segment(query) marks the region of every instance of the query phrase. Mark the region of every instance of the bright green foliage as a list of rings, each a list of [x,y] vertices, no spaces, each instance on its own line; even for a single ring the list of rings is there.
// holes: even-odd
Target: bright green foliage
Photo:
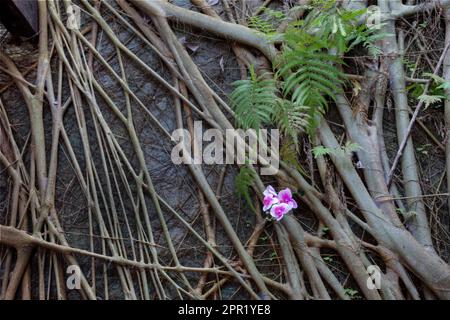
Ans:
[[[276,30],[273,24],[260,16],[252,16],[250,19],[249,23],[249,27],[257,30],[267,35],[272,35],[276,34]]]
[[[421,83],[414,83],[410,85],[406,88],[413,98],[421,100],[425,102],[431,102],[431,104],[441,101],[443,99],[450,99],[445,93],[445,89],[446,90],[450,89],[450,82],[439,76],[434,74],[425,72],[422,76],[427,77],[432,81],[429,87],[428,92],[428,96],[424,96],[425,84]],[[427,97],[431,95],[431,98]],[[438,97],[439,99],[433,99]],[[432,102],[431,100],[436,100]]]
[[[334,98],[339,89],[339,85],[343,83],[343,74],[334,66],[329,62],[333,61],[337,62],[337,58],[321,52],[312,52],[310,48],[299,48],[299,46],[293,50],[287,51],[283,54],[278,73],[278,76],[284,78],[283,93],[285,97],[289,97],[294,105],[308,106],[308,112],[312,121],[316,115],[322,115],[326,109],[327,103],[327,97]]]
[[[323,146],[317,146],[312,149],[313,154],[315,158],[323,157],[323,156],[331,154],[334,152],[334,149],[325,147]]]
[[[299,151],[299,134],[303,132],[312,133],[326,110],[329,103],[334,100],[347,81],[341,66],[345,66],[342,56],[357,46],[363,47],[373,54],[378,53],[379,49],[375,47],[374,42],[387,35],[378,33],[358,21],[367,10],[347,10],[339,9],[335,0],[315,0],[302,8],[307,10],[307,16],[302,20],[290,23],[284,35],[278,35],[283,41],[283,50],[274,63],[275,78],[269,74],[257,76],[254,70],[250,67],[250,79],[235,82],[235,88],[231,96],[232,104],[236,114],[237,125],[245,129],[251,128],[257,129],[264,125],[272,124],[279,128],[286,140],[286,145],[294,146],[293,150]],[[274,35],[276,23],[286,18],[278,11],[266,10],[264,15],[251,18],[250,26],[268,35]],[[318,147],[313,150],[315,156],[341,152],[349,154],[360,147],[351,143],[336,150],[330,150],[324,147]],[[281,156],[286,160],[286,155],[296,164],[296,157],[289,152]]]
[[[313,154],[315,158],[316,158],[327,155],[345,156],[347,155],[348,156],[357,151],[361,149],[361,147],[356,143],[349,141],[347,141],[345,145],[337,148],[328,148],[324,146],[317,146],[312,149]]]
[[[376,34],[365,26],[358,23],[358,18],[367,10],[342,10],[337,7],[334,0],[323,0],[321,1],[314,1],[312,5],[306,8],[311,10],[305,19],[291,24],[284,35],[286,47],[275,67],[279,70],[277,74],[280,79],[284,79],[282,91],[285,97],[290,99],[297,104],[309,107],[310,125],[314,127],[316,119],[324,113],[330,99],[333,100],[346,79],[340,68],[344,63],[340,56],[361,44],[375,54],[373,43],[385,35]]]
[[[382,53],[381,49],[375,45],[376,42],[384,38],[390,34],[384,33],[374,33],[374,30],[367,28],[363,25],[357,27],[348,39],[350,42],[347,48],[347,52],[354,48],[356,46],[360,44],[367,49],[369,54],[373,56],[378,55]]]
[[[425,109],[432,105],[439,106],[442,101],[446,99],[450,99],[450,97],[446,94],[446,90],[450,89],[450,82],[441,77],[431,73],[424,73],[423,76],[429,77],[432,82],[431,83],[428,90],[428,94],[424,94],[425,84],[419,83],[414,83],[408,86],[407,89],[410,95],[414,98],[419,100],[425,105]]]
[[[317,1],[310,6],[311,10],[305,19],[297,23],[301,26],[303,30],[310,34],[314,34],[317,37],[330,48],[333,47],[337,48],[339,53],[343,53],[348,51],[349,43],[354,37],[354,31],[358,26],[357,21],[358,17],[365,13],[367,10],[342,10],[337,7],[334,0],[329,0],[325,1]]]
[[[426,109],[431,105],[441,102],[444,98],[445,100],[445,96],[441,95],[429,95],[423,94],[418,97],[419,101],[420,101],[425,105],[425,109]]]
[[[439,84],[440,85],[436,88],[443,89],[449,89],[450,87],[450,82],[447,81],[443,78],[437,75],[430,73],[424,73],[423,75],[430,78],[432,80],[437,84]]]
[[[253,184],[255,180],[255,171],[252,169],[246,166],[242,166],[239,173],[236,177],[235,182],[236,191],[238,195],[244,198],[250,207],[253,211],[257,211],[256,210],[251,200],[250,193],[250,189]]]
[[[412,84],[406,87],[406,89],[408,92],[413,98],[417,99],[423,94],[424,90],[424,85],[420,83],[412,83]]]
[[[349,298],[354,299],[359,299],[362,297],[360,296],[358,291],[350,288],[347,288],[343,291],[345,291],[345,293]]]
[[[432,82],[427,95],[423,94],[424,89],[424,85],[422,85],[421,90],[421,94],[415,97],[419,100],[423,102],[425,106],[425,109],[432,105],[438,104],[444,100],[450,97],[446,94],[446,90],[450,89],[450,82],[441,77],[434,74],[428,73],[424,73],[424,76],[431,78]]]
[[[357,151],[361,149],[361,146],[356,143],[349,141],[347,141],[345,145],[342,147],[341,148],[341,152],[346,155],[351,155],[352,153]]]
[[[274,22],[280,22],[287,18],[283,11],[277,10],[273,10],[269,8],[264,8],[264,10],[263,12],[270,18],[274,20],[276,21]]]
[[[301,105],[285,99],[277,99],[277,106],[273,118],[277,126],[284,135],[291,138],[294,145],[298,146],[298,133],[302,131],[307,128],[310,122],[310,117],[308,113],[309,107]]]
[[[270,37],[277,35],[276,30],[277,25],[286,18],[284,13],[281,11],[273,10],[266,7],[263,12],[263,16],[257,15],[259,16],[254,16],[250,17],[249,22],[249,27],[257,30],[265,34]]]
[[[275,63],[277,81],[271,80],[269,75],[256,76],[254,70],[250,69],[250,79],[235,82],[235,89],[231,96],[236,115],[238,125],[245,129],[250,128],[256,129],[260,126],[272,122],[287,136],[291,138],[294,144],[298,143],[298,134],[306,129],[313,129],[326,110],[329,100],[333,100],[345,81],[345,77],[340,68],[344,63],[339,56],[359,44],[366,46],[377,39],[373,32],[363,25],[358,25],[358,19],[366,10],[351,11],[338,9],[334,0],[317,0],[305,8],[310,11],[305,19],[290,24],[284,36],[284,50]],[[269,34],[276,30],[272,22],[284,19],[284,15],[278,11],[267,9],[264,18],[259,16],[251,18],[250,25],[264,33]],[[282,99],[274,99],[280,93],[284,95]],[[330,50],[335,50],[337,54],[329,54]]]
[[[234,84],[235,88],[231,95],[232,103],[236,113],[236,119],[237,125],[245,129],[251,128],[258,130],[263,124],[267,124],[271,122],[272,114],[274,113],[276,100],[276,89],[275,82],[270,75],[263,75],[257,77],[252,67],[250,70],[250,79],[236,81]]]
[[[360,44],[372,54],[376,54],[380,53],[380,49],[373,44],[387,35],[368,27],[364,24],[359,23],[359,18],[367,12],[367,9],[355,10],[346,10],[338,8],[335,0],[321,0],[319,1],[313,1],[311,5],[306,7],[311,10],[306,19],[296,23],[309,34],[314,34],[327,44],[327,48],[336,48],[339,54],[346,53],[355,47]]]

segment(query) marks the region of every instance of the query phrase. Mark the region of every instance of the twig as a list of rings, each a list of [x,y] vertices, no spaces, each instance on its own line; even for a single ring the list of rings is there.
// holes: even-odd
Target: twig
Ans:
[[[392,165],[387,176],[386,180],[388,187],[390,186],[394,172],[396,168],[403,153],[404,148],[405,148],[409,138],[416,119],[424,104],[424,100],[420,100],[416,107],[413,115],[408,126],[404,137],[400,144],[399,148],[395,157]],[[445,58],[445,56],[450,46],[449,42],[444,49],[439,61],[434,70],[433,75],[437,75],[442,64]],[[424,95],[427,94],[432,79],[430,79],[426,85],[423,92]]]

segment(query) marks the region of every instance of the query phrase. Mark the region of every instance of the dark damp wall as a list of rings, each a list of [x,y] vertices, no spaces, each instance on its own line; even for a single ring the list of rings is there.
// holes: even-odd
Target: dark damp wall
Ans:
[[[9,32],[15,36],[20,37],[30,38],[36,35],[38,31],[38,5],[37,0],[0,0],[0,22],[7,28]]]

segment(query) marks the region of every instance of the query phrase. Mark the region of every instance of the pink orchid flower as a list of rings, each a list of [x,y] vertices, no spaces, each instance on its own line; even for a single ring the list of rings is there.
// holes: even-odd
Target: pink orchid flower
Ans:
[[[281,203],[273,205],[270,211],[271,216],[275,218],[278,221],[282,219],[285,214],[289,212],[292,208],[292,207],[285,203]]]
[[[291,208],[295,209],[298,207],[296,201],[293,199],[291,191],[289,188],[285,188],[287,189],[281,190],[278,194],[278,198],[280,203],[288,204]]]
[[[270,195],[277,196],[277,193],[274,188],[270,185],[265,189],[265,191],[263,193],[264,196],[268,196]]]
[[[263,209],[265,212],[270,211],[270,215],[278,221],[282,219],[284,215],[288,213],[289,211],[298,207],[296,201],[293,199],[291,191],[289,188],[282,190],[277,194],[277,193],[273,187],[269,185],[263,193],[264,197],[263,202]]]
[[[269,185],[263,193],[264,197],[263,202],[263,211],[268,211],[273,205],[278,203],[279,201],[277,194],[273,187]]]

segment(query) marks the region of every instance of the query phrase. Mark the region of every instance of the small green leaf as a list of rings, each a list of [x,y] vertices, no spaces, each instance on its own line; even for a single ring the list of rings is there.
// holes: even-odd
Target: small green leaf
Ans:
[[[441,102],[441,101],[447,97],[440,95],[429,95],[423,94],[418,97],[419,101],[423,103],[425,105],[425,109],[427,109],[430,105]]]
[[[327,155],[332,154],[334,150],[333,149],[322,146],[317,146],[312,149],[312,151],[315,158],[316,158]]]

